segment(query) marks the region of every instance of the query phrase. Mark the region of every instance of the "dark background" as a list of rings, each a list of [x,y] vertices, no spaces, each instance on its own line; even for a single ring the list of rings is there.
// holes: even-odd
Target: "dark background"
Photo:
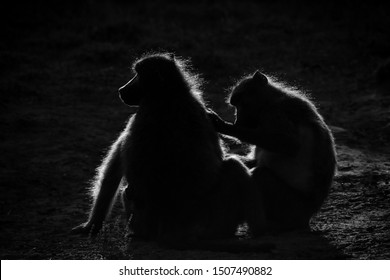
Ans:
[[[2,6],[0,52],[1,131],[0,154],[0,259],[68,259],[127,258],[160,259],[202,258],[339,259],[390,259],[389,119],[390,89],[386,84],[390,75],[388,69],[380,85],[375,78],[375,72],[390,56],[390,19],[387,9],[370,1],[303,1],[288,4],[282,1],[149,1],[89,1],[34,1],[27,3],[17,0]],[[70,229],[85,220],[89,204],[87,192],[88,183],[107,148],[123,127],[130,110],[118,100],[116,90],[131,77],[130,67],[133,59],[148,51],[170,51],[192,60],[193,69],[202,75],[206,82],[203,88],[209,105],[227,119],[232,119],[232,109],[227,107],[224,100],[230,87],[243,75],[260,69],[310,93],[327,122],[335,132],[339,163],[339,171],[328,201],[311,223],[312,232],[264,236],[262,240],[276,243],[276,248],[270,252],[236,254],[167,250],[151,244],[136,244],[129,247],[124,237],[123,226],[115,210],[107,227],[95,241],[69,235]]]

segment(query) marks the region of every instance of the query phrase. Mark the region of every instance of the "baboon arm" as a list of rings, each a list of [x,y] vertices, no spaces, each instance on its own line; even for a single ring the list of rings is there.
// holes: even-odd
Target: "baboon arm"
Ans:
[[[262,128],[249,128],[236,125],[232,124],[221,119],[216,113],[209,109],[208,111],[208,115],[214,126],[216,130],[220,133],[238,138],[242,141],[258,146],[264,149],[272,152],[285,154],[290,155],[294,155],[299,148],[299,144],[298,137],[291,133],[287,133],[281,130],[277,130],[273,132],[264,133]]]
[[[237,125],[232,124],[225,122],[223,126],[220,127],[219,132],[225,134],[235,137],[243,141],[260,147],[264,149],[272,152],[293,155],[296,153],[299,147],[299,142],[296,136],[287,134],[282,131],[269,133],[264,133],[261,129],[241,127]]]
[[[99,230],[110,209],[113,200],[119,187],[120,182],[122,178],[122,171],[120,151],[121,142],[119,138],[116,143],[113,144],[111,148],[103,162],[99,168],[97,177],[95,182],[94,191],[94,201],[88,223],[98,228],[96,229]]]

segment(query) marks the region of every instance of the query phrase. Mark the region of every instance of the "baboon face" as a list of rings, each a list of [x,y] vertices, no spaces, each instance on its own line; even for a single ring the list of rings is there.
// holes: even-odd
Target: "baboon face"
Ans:
[[[120,99],[126,104],[130,106],[136,106],[140,104],[141,98],[142,97],[140,84],[138,74],[136,74],[132,79],[118,90]]]
[[[140,59],[132,66],[136,74],[132,79],[118,90],[120,99],[126,104],[130,106],[138,106],[145,97],[157,97],[159,94],[153,94],[166,90],[172,82],[173,86],[178,78],[180,81],[181,76],[175,63],[175,59],[173,55],[170,56],[166,55],[156,55]]]
[[[230,102],[236,109],[236,124],[242,126],[251,127],[255,126],[254,121],[257,119],[253,116],[256,114],[264,100],[264,94],[267,90],[268,81],[265,75],[257,71],[253,75],[246,78],[238,83],[234,88],[230,97]]]
[[[236,107],[242,106],[247,107],[254,103],[257,103],[264,94],[263,94],[266,90],[268,84],[268,80],[266,76],[257,70],[253,75],[245,78],[237,84],[234,88],[230,97],[230,104]]]

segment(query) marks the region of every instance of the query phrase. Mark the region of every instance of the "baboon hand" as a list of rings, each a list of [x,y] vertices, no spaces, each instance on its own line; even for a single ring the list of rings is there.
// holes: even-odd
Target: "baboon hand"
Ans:
[[[218,132],[223,132],[226,125],[225,121],[224,121],[213,111],[208,109],[207,114],[209,118],[213,124],[215,128]]]
[[[102,225],[97,224],[89,222],[85,222],[87,223],[80,224],[80,225],[73,228],[72,227],[71,233],[74,234],[83,235],[87,235],[96,236],[97,234],[100,230],[102,226]]]

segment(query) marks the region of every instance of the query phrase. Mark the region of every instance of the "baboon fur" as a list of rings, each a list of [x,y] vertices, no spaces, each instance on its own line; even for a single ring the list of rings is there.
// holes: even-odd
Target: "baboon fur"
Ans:
[[[255,235],[261,234],[266,229],[272,231],[281,231],[308,228],[310,219],[320,208],[327,196],[334,177],[336,165],[336,157],[334,141],[331,132],[314,105],[301,91],[288,87],[257,71],[253,74],[244,78],[235,85],[230,96],[230,102],[236,109],[236,120],[234,124],[227,123],[218,117],[213,111],[209,115],[218,131],[224,134],[229,135],[256,146],[254,154],[255,168],[251,169],[252,178],[257,186],[252,197],[259,197],[263,202],[263,209],[257,208],[261,217],[265,212],[266,220],[266,225],[262,224],[265,220],[257,218],[256,212],[250,217],[249,226]],[[256,198],[252,201],[256,205]]]
[[[130,118],[126,127],[112,146],[100,167],[93,188],[93,202],[88,221],[74,229],[75,233],[98,232],[107,215],[114,200],[121,181],[126,187],[123,193],[123,198],[130,221],[130,228],[135,237],[156,241],[175,247],[190,247],[197,242],[204,240],[233,237],[238,225],[244,220],[248,195],[248,189],[252,183],[247,168],[238,160],[232,157],[226,157],[221,147],[219,138],[207,114],[199,87],[200,79],[189,71],[184,60],[176,58],[172,55],[164,53],[146,55],[135,62],[133,68],[135,75],[128,83],[119,89],[119,96],[125,104],[137,107],[137,113]]]

